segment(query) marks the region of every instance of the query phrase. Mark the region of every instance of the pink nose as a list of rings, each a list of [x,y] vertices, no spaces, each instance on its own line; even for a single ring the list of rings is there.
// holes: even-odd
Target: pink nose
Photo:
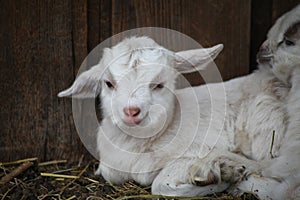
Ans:
[[[124,112],[126,116],[130,117],[134,117],[138,116],[138,115],[140,112],[141,111],[140,108],[136,107],[126,107],[123,109],[123,113]]]
[[[260,46],[259,51],[268,52],[269,51],[269,47],[267,41],[266,41]]]

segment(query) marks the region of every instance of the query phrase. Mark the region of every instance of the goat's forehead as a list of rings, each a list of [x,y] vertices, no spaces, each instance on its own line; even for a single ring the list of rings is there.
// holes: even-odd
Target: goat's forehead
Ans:
[[[162,49],[141,49],[137,50],[132,50],[119,55],[114,57],[109,67],[110,72],[115,79],[119,80],[125,77],[132,76],[136,78],[142,79],[145,81],[153,79],[159,75],[164,73],[172,64],[172,57],[169,53]]]

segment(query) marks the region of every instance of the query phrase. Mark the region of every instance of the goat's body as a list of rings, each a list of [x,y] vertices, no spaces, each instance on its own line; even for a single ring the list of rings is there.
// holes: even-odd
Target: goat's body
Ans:
[[[299,129],[300,125],[300,54],[300,4],[296,7],[278,19],[268,33],[267,40],[263,43],[257,56],[259,63],[270,66],[274,75],[285,84],[291,88],[285,98],[283,106],[288,117],[280,124],[286,127],[285,133],[279,143],[280,147],[275,158],[267,160],[263,160],[262,177],[257,177],[253,176],[235,186],[237,190],[246,191],[254,191],[263,199],[300,199],[300,133]]]
[[[97,173],[102,174],[105,179],[118,184],[130,180],[134,180],[143,185],[152,185],[152,192],[156,194],[186,196],[205,195],[226,190],[232,193],[254,192],[264,199],[297,199],[300,192],[299,147],[300,142],[299,129],[300,120],[299,105],[300,72],[292,70],[299,67],[300,59],[300,37],[299,6],[278,20],[269,33],[268,40],[263,44],[257,58],[262,62],[258,71],[250,75],[228,81],[191,88],[176,90],[175,83],[178,73],[188,73],[202,69],[221,51],[223,45],[217,45],[211,48],[173,52],[162,47],[149,38],[137,37],[126,39],[110,49],[105,49],[100,63],[78,77],[72,86],[58,95],[61,96],[96,96],[99,91],[99,79],[101,83],[101,99],[103,106],[103,120],[98,132],[97,145],[100,156],[100,165]]]
[[[247,192],[254,192],[262,199],[270,200],[279,199],[277,200],[286,199],[300,199],[300,149],[300,136],[299,132],[300,118],[300,70],[299,66],[295,66],[296,69],[292,77],[292,86],[285,99],[283,107],[285,108],[286,115],[289,116],[285,122],[280,125],[286,125],[286,129],[283,136],[279,142],[279,147],[276,157],[272,159],[263,160],[262,176],[252,176],[236,185],[231,192],[235,193]]]
[[[288,89],[280,86],[280,83],[269,70],[261,70],[250,75],[221,83],[211,84],[190,88],[181,89],[176,91],[177,103],[175,107],[173,119],[162,135],[145,139],[140,139],[132,137],[123,132],[117,127],[113,125],[111,119],[104,119],[98,134],[98,145],[101,159],[100,172],[107,180],[116,183],[121,183],[128,180],[134,180],[144,185],[150,185],[155,178],[160,179],[160,170],[170,165],[170,170],[176,168],[177,176],[167,183],[178,181],[188,186],[172,191],[166,191],[159,181],[155,181],[154,193],[180,195],[208,194],[212,192],[220,191],[229,186],[224,184],[213,186],[211,190],[191,185],[188,172],[195,160],[203,160],[202,165],[218,162],[225,158],[232,159],[236,162],[245,165],[246,169],[252,167],[252,162],[238,156],[232,156],[231,152],[238,152],[254,160],[269,159],[273,130],[275,134],[272,155],[276,157],[285,129],[282,122],[286,120],[285,113],[282,100]],[[189,102],[182,100],[193,94],[197,95],[196,102]],[[212,100],[210,92],[221,94]],[[165,176],[175,173],[164,169]],[[123,150],[112,148],[111,143]],[[176,167],[173,163],[186,166]],[[225,103],[223,94],[227,94]],[[203,171],[204,176],[209,172]],[[179,112],[184,109],[184,113]],[[191,187],[196,187],[194,191]],[[137,153],[132,154],[127,152]]]

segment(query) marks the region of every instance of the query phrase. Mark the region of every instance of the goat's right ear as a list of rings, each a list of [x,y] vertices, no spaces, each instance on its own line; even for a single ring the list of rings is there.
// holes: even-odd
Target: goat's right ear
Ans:
[[[101,72],[101,68],[98,64],[87,71],[84,72],[78,76],[71,87],[63,91],[58,94],[58,97],[66,97],[85,98],[94,98],[99,94],[101,90],[100,83]]]

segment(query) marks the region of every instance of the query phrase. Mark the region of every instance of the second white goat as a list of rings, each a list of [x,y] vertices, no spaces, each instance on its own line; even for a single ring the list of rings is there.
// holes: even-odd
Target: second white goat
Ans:
[[[262,199],[300,199],[300,113],[300,4],[289,12],[280,17],[269,31],[267,39],[262,45],[257,57],[260,65],[270,69],[281,82],[286,86],[291,88],[285,98],[283,107],[286,109],[287,117],[285,121],[281,122],[281,125],[287,127],[284,136],[277,144],[280,148],[277,155],[272,159],[265,159],[261,161],[262,168],[262,177],[252,176],[248,177],[248,179],[243,181],[235,188],[242,191],[254,192],[259,195]],[[263,146],[257,146],[258,149]]]

